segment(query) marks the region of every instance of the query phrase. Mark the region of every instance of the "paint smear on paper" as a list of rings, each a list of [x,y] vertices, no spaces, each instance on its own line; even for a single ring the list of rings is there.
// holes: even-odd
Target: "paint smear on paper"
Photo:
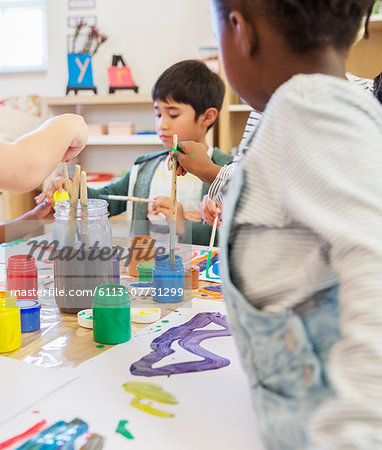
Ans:
[[[134,439],[133,435],[127,430],[125,426],[127,425],[128,421],[124,420],[120,420],[122,421],[119,421],[116,431],[116,432],[120,434],[126,438],[130,440]]]
[[[219,250],[213,251],[211,255],[211,261],[210,266],[207,277],[206,269],[208,258],[209,251],[203,250],[198,250],[196,254],[192,259],[191,264],[199,266],[199,279],[209,281],[220,281],[220,269]]]
[[[210,296],[212,296],[216,298],[220,298],[224,297],[222,295],[221,285],[213,285],[211,286],[207,286],[203,288],[199,289],[199,292],[203,293],[201,294],[206,294]]]
[[[131,365],[130,370],[133,375],[138,376],[168,376],[176,374],[218,369],[226,366],[230,364],[229,360],[213,353],[200,346],[201,342],[207,339],[226,336],[231,336],[231,332],[229,328],[227,316],[217,312],[203,312],[196,315],[189,321],[177,327],[171,328],[152,341],[150,347],[152,351],[150,353]],[[153,368],[153,366],[164,358],[176,352],[170,346],[176,341],[184,349],[195,355],[202,357],[203,361],[193,361],[171,364],[160,367]],[[221,329],[205,330],[201,329],[206,327],[212,323],[221,326]]]
[[[159,417],[174,417],[174,414],[159,410],[152,406],[152,401],[164,404],[179,404],[173,395],[165,391],[158,385],[145,382],[129,382],[122,385],[127,392],[135,396],[134,397],[130,404],[131,406],[149,414]],[[149,400],[149,403],[142,403],[143,400]]]

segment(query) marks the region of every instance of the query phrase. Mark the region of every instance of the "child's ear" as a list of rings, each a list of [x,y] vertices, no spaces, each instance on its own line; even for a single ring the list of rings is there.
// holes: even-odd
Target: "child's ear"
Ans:
[[[209,108],[203,113],[202,118],[202,125],[206,127],[207,128],[215,122],[218,116],[218,112],[217,108],[213,107]]]
[[[243,15],[239,11],[233,10],[235,11],[230,12],[228,19],[231,30],[233,34],[233,39],[235,39],[237,47],[244,57],[252,56],[256,52],[257,44],[258,40],[256,30],[252,24],[244,19]]]

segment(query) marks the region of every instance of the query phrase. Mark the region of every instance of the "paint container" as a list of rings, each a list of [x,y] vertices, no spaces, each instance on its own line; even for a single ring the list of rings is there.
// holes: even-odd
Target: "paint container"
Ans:
[[[154,265],[154,261],[150,262],[147,262],[138,264],[137,267],[140,282],[152,282],[152,274]]]
[[[17,295],[18,299],[37,299],[38,297],[37,293],[38,289],[38,272],[35,259],[33,256],[25,255],[15,255],[8,258],[7,267],[7,290],[12,291]]]
[[[15,350],[21,346],[21,327],[20,310],[16,306],[16,296],[12,296],[10,292],[2,291],[0,294],[0,353],[10,352]]]
[[[138,277],[138,273],[137,264],[145,262],[153,262],[155,258],[155,239],[150,236],[135,236],[131,238],[131,244],[130,248],[129,253],[131,257],[129,265],[129,272],[130,276]]]
[[[181,302],[184,298],[184,270],[181,257],[176,255],[175,258],[175,264],[173,265],[169,263],[169,254],[165,255],[160,255],[155,258],[155,264],[153,270],[153,299],[158,302],[165,303],[170,303]]]
[[[130,300],[126,286],[108,284],[97,287],[95,293],[93,303],[93,330],[94,340],[102,344],[117,344],[125,342],[129,340],[131,335]]]
[[[41,304],[37,301],[33,299],[21,299],[16,302],[17,306],[20,310],[21,318],[21,333],[35,331],[40,329],[40,316]]]
[[[194,266],[189,265],[185,266],[185,290],[191,290],[198,289],[199,287],[199,276],[200,270],[199,266]]]
[[[60,310],[66,313],[75,313],[92,307],[94,291],[97,286],[113,283],[113,265],[112,236],[110,224],[108,220],[108,201],[97,199],[88,199],[87,214],[83,214],[80,202],[78,204],[75,217],[70,217],[69,202],[58,202],[55,206],[55,222],[53,230],[53,240],[58,243],[53,256],[54,264],[55,299]]]

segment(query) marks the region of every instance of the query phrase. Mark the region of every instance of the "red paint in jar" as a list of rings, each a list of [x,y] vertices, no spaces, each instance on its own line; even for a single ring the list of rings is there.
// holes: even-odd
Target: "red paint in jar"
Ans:
[[[12,292],[16,295],[18,299],[26,299],[28,298],[37,299],[38,297],[37,293],[38,289],[38,273],[35,258],[28,255],[16,255],[9,257],[7,268],[7,290]]]

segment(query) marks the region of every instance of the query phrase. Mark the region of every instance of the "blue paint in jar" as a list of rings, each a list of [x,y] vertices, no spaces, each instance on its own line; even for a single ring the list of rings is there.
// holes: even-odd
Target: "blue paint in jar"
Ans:
[[[158,302],[163,303],[170,303],[181,302],[184,298],[184,268],[182,262],[182,258],[179,256],[175,256],[175,264],[173,265],[169,263],[169,254],[164,255],[160,255],[155,258],[155,263],[153,269],[153,299]]]

